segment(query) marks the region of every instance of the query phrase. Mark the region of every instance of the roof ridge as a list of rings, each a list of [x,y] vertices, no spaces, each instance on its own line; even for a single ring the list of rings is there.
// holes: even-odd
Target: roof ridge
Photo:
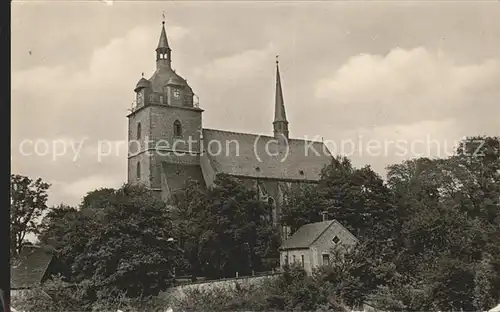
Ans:
[[[254,133],[238,132],[234,131],[224,130],[209,128],[202,128],[202,130],[214,131],[219,132],[235,134],[242,135],[257,136],[270,138],[274,139],[274,136],[270,135]],[[287,140],[292,141],[299,141],[308,142],[319,143],[324,144],[324,142],[316,140],[312,140],[304,138],[290,138]]]
[[[259,136],[264,137],[275,138],[272,136],[263,134],[251,133],[240,132],[224,130],[207,128],[202,128],[202,130],[206,130],[210,131],[227,133],[234,134],[242,135],[255,136]]]

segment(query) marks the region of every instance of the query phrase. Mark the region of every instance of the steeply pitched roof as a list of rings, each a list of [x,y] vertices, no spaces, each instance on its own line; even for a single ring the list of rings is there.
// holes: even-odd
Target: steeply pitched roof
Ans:
[[[270,141],[275,137],[208,129],[203,129],[203,143],[204,151],[208,156],[216,173],[256,178],[268,178],[289,180],[318,181],[322,170],[326,165],[330,164],[333,158],[325,145],[321,142],[315,142],[296,139],[289,139],[287,147]]]
[[[162,49],[170,49],[165,29],[165,22],[162,22],[162,28],[160,37],[158,45],[157,50]]]
[[[190,179],[198,181],[202,183],[204,182],[203,176],[201,171],[201,167],[197,165],[187,165],[183,164],[182,166],[174,164],[163,162],[162,165],[163,174],[165,175],[167,186],[170,192],[173,193],[183,188],[184,188],[186,182]]]
[[[275,117],[274,122],[283,121],[287,121],[285,109],[284,105],[283,90],[282,92],[281,79],[279,70],[278,59],[276,62],[276,79],[275,110]]]
[[[17,261],[15,261],[11,266],[11,289],[17,289],[28,288],[41,283],[47,269],[53,258],[52,252],[49,248],[39,247],[31,247],[26,246],[22,251]]]
[[[301,227],[290,237],[281,245],[280,249],[294,249],[307,248],[311,246],[324,232],[334,224],[336,224],[351,236],[355,242],[359,240],[337,220],[329,220],[327,221],[317,222],[304,225]]]
[[[326,229],[336,221],[334,220],[328,220],[330,221],[325,221],[307,224],[301,227],[290,237],[283,243],[280,249],[303,248],[308,248]]]
[[[190,89],[185,79],[183,78],[172,69],[169,67],[159,67],[153,74],[149,80],[152,91],[159,93],[164,93],[165,91],[164,87],[169,81],[173,81],[177,85],[185,86]]]

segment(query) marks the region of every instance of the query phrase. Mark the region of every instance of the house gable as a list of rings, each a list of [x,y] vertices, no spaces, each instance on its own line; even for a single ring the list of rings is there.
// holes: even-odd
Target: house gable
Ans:
[[[311,245],[310,247],[321,253],[330,253],[332,249],[341,245],[348,246],[353,246],[358,242],[357,238],[337,221],[333,221],[329,227],[322,233],[316,239]]]

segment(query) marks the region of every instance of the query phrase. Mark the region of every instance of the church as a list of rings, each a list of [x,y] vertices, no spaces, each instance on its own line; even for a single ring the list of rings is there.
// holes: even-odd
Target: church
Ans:
[[[289,123],[286,116],[278,59],[276,62],[276,93],[274,102],[275,112],[274,119],[272,123],[273,135],[265,136],[255,134],[203,128],[202,110],[194,92],[185,79],[172,70],[172,51],[169,45],[163,21],[156,53],[156,69],[150,79],[142,77],[135,86],[136,104],[128,116],[128,182],[142,184],[159,195],[166,202],[192,178],[206,187],[212,186],[217,175],[226,175],[238,178],[250,187],[255,188],[261,200],[267,201],[273,206],[272,220],[278,227],[281,207],[286,204],[288,194],[303,183],[318,183],[322,169],[332,161],[333,157],[323,142],[289,138]]]

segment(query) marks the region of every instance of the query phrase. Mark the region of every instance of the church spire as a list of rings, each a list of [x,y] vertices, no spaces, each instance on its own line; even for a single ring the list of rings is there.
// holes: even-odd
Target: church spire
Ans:
[[[278,54],[276,57],[276,84],[275,107],[275,116],[273,124],[274,131],[274,135],[276,138],[280,137],[288,139],[289,135],[288,126],[288,122],[286,116],[282,89],[279,69],[279,65]]]
[[[169,46],[165,28],[165,21],[162,21],[162,28],[158,46],[156,49],[156,53],[157,57],[156,60],[157,64],[157,68],[164,67],[169,67],[170,69],[171,63],[171,50]]]

